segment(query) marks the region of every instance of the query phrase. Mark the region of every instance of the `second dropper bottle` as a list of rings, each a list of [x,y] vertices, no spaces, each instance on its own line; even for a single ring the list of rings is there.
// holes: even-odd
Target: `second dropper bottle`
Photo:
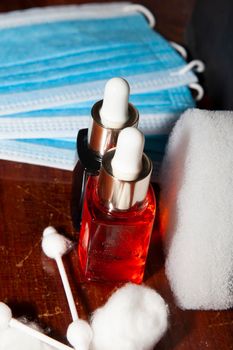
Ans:
[[[74,226],[78,230],[80,229],[83,201],[86,184],[88,177],[98,175],[104,154],[110,149],[116,146],[117,141],[120,131],[127,127],[137,127],[139,117],[137,109],[133,105],[128,102],[130,89],[127,81],[121,78],[111,78],[106,84],[104,92],[104,98],[93,105],[91,113],[90,125],[88,129],[83,129],[79,131],[77,139],[77,151],[79,159],[74,171],[73,176],[72,201],[71,205],[72,209],[72,217]]]
[[[152,169],[152,161],[143,153],[144,143],[144,135],[135,128],[129,127],[121,131],[116,147],[106,152],[104,156],[99,176],[88,178],[85,196],[78,251],[80,264],[83,277],[87,280],[94,281],[117,282],[127,282],[142,283],[146,260],[155,216],[156,204],[154,193],[150,181]]]

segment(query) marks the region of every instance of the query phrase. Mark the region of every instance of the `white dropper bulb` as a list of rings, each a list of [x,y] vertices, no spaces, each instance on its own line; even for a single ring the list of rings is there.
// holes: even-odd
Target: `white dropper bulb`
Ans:
[[[122,130],[119,135],[116,147],[116,151],[111,163],[112,167],[113,176],[120,180],[129,181],[133,181],[137,179],[142,169],[142,158],[145,140],[143,133],[137,129],[132,127],[129,127]]]
[[[129,118],[128,113],[128,104],[130,87],[126,80],[122,78],[117,77],[111,79],[106,83],[104,93],[103,103],[99,113],[101,120],[102,124],[107,128],[114,128],[118,129],[122,128]]]

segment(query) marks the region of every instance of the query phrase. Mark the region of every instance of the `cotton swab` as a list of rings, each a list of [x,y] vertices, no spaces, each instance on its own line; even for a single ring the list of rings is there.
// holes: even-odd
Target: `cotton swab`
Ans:
[[[68,279],[62,260],[62,256],[69,250],[71,246],[71,242],[63,236],[57,233],[54,227],[49,226],[43,231],[42,248],[44,253],[50,258],[54,259],[56,262],[62,281],[65,292],[69,306],[73,321],[78,320],[78,314],[76,309],[75,302],[73,297]]]
[[[28,335],[37,339],[42,342],[59,350],[74,350],[74,349],[38,331],[22,323],[16,319],[13,318],[11,310],[5,303],[1,302],[0,302],[0,330],[2,331],[8,328],[9,327],[16,329],[23,332]]]
[[[93,337],[93,333],[92,329],[89,324],[85,321],[80,319],[77,320],[72,322],[69,326],[67,332],[67,338],[70,343],[75,349],[80,350],[88,350]]]
[[[74,300],[71,290],[67,275],[62,261],[62,256],[69,250],[71,246],[71,242],[66,238],[58,233],[53,227],[49,226],[44,230],[43,235],[42,244],[42,248],[45,254],[56,261],[58,268],[62,281],[67,299],[73,321],[69,326],[67,332],[67,339],[75,349],[82,350],[88,350],[92,339],[92,330],[90,326],[86,321],[79,319]]]

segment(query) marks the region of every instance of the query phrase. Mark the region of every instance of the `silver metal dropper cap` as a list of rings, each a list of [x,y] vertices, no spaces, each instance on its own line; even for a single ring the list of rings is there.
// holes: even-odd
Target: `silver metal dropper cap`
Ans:
[[[143,202],[147,194],[151,176],[152,168],[152,163],[148,157],[143,153],[144,138],[139,130],[132,128],[127,128],[122,130],[119,136],[116,149],[109,150],[104,156],[102,162],[102,166],[100,172],[98,186],[98,195],[103,205],[111,210],[127,210],[136,204]],[[128,147],[125,149],[125,142],[128,141]],[[135,138],[136,133],[140,137]],[[122,156],[122,163],[119,161]]]
[[[132,104],[128,103],[129,93],[129,85],[123,78],[113,78],[108,81],[105,87],[104,96],[104,100],[98,101],[93,107],[91,113],[92,114],[91,123],[88,130],[88,148],[98,156],[102,157],[108,149],[115,147],[119,133],[123,128],[131,126],[133,127],[137,127],[139,117],[137,109]]]

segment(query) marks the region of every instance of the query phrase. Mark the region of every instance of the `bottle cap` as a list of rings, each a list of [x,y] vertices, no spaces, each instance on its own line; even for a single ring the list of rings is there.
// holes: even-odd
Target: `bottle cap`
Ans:
[[[128,127],[137,127],[139,116],[137,109],[132,104],[128,102],[129,94],[129,85],[123,78],[112,78],[107,83],[105,87],[104,100],[97,101],[93,106],[91,112],[92,116],[90,125],[88,129],[87,138],[87,144],[92,156],[97,157],[98,159],[97,169],[99,170],[100,162],[106,151],[116,146],[118,136],[122,129]]]
[[[104,127],[111,128],[122,128],[129,118],[128,111],[128,104],[130,87],[126,80],[122,78],[116,77],[111,79],[106,83],[104,93],[103,103],[99,113],[100,115],[101,121]]]
[[[142,203],[146,197],[148,190],[152,169],[152,164],[149,158],[143,153],[144,140],[144,136],[138,129],[129,127],[120,132],[116,148],[108,150],[103,157],[99,177],[97,190],[100,199],[103,205],[110,210],[127,210],[138,203]]]
[[[143,133],[137,129],[132,127],[128,127],[121,131],[119,135],[114,156],[111,163],[113,176],[120,180],[129,181],[133,181],[137,179],[142,169],[142,158],[145,140]]]

